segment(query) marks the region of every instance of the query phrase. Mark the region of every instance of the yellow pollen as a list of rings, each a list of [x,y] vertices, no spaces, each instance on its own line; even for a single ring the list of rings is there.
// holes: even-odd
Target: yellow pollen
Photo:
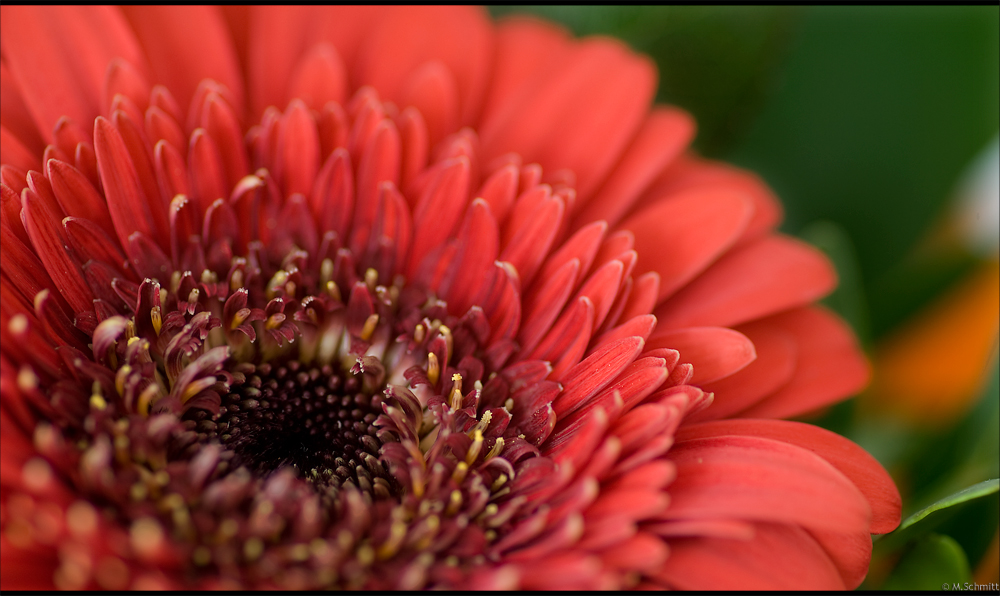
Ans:
[[[162,321],[161,306],[154,306],[151,310],[151,318],[154,329],[158,336],[160,332],[162,327]]]
[[[390,527],[390,532],[385,542],[380,545],[376,553],[377,557],[382,560],[392,557],[398,550],[402,542],[406,535],[407,526],[405,522],[399,521],[394,521]]]
[[[135,324],[134,320],[129,319],[126,323],[125,336],[126,341],[131,338],[136,336],[136,331]]]
[[[442,324],[438,328],[439,333],[445,338],[447,349],[447,353],[448,357],[453,351],[453,337],[449,327]]]
[[[426,335],[426,331],[425,327],[421,324],[417,324],[414,330],[413,338],[416,343],[422,343]]]
[[[497,478],[491,485],[491,493],[496,491],[507,482],[508,478],[505,474],[500,474]]]
[[[132,367],[128,364],[124,364],[116,373],[115,384],[116,390],[120,396],[124,396],[125,388],[125,381],[132,371]]]
[[[456,373],[451,377],[454,384],[449,397],[449,403],[452,409],[456,410],[460,409],[463,401],[462,388],[462,378],[460,374]]]
[[[200,295],[200,290],[196,288],[192,289],[188,296],[187,301],[189,303],[197,303]]]
[[[372,268],[368,268],[365,273],[365,283],[368,287],[370,291],[374,291],[378,280],[378,272]]]
[[[243,274],[242,270],[236,269],[233,273],[232,277],[230,281],[230,287],[231,291],[235,291],[243,287],[244,283]]]
[[[339,302],[343,302],[342,297],[340,293],[339,288],[333,281],[328,281],[325,285],[325,289],[328,295],[336,301]]]
[[[481,420],[476,424],[475,428],[480,431],[485,431],[492,419],[492,412],[488,410],[483,413]]]
[[[168,292],[167,289],[162,287],[158,284],[157,285],[161,304],[167,301]]]
[[[250,308],[243,308],[238,311],[234,314],[232,322],[230,324],[230,330],[234,330],[245,322],[252,312]]]
[[[445,511],[446,515],[452,516],[457,513],[463,502],[462,495],[460,491],[456,489],[451,492],[449,496],[449,501]]]
[[[334,264],[332,260],[326,257],[321,263],[320,268],[320,283],[324,286],[332,280],[334,271]]]
[[[25,365],[19,370],[16,381],[18,388],[26,392],[35,390],[39,384],[39,379],[30,366]]]
[[[361,565],[366,567],[375,561],[375,553],[373,548],[367,544],[363,544],[356,550],[356,559]]]
[[[495,444],[490,449],[484,459],[487,460],[491,459],[499,454],[502,450],[504,446],[504,439],[501,437],[497,437]]]
[[[366,319],[361,332],[361,339],[368,341],[370,340],[374,333],[379,320],[379,314],[372,314]]]
[[[276,290],[287,282],[288,274],[283,270],[278,270],[268,283],[266,288],[267,298],[274,298],[276,294]]]
[[[201,272],[200,281],[204,284],[208,285],[217,283],[218,279],[218,275],[213,271],[206,269]]]
[[[484,441],[483,434],[479,429],[475,429],[473,437],[473,441],[467,453],[466,459],[466,463],[471,466],[476,460],[482,448]]]
[[[150,411],[150,405],[157,400],[153,398],[159,393],[159,386],[155,383],[151,383],[141,393],[137,401],[137,411],[144,416],[148,416]],[[188,400],[182,398],[183,402]]]
[[[428,353],[427,375],[431,385],[436,385],[440,376],[440,365],[437,356],[433,351]]]
[[[211,561],[211,550],[204,546],[197,546],[192,553],[192,561],[198,566],[207,566]]]
[[[268,330],[273,330],[279,328],[286,319],[286,315],[282,313],[275,313],[268,318],[265,324],[265,328]]]
[[[465,462],[459,462],[456,466],[454,470],[452,475],[452,479],[456,484],[460,484],[464,479],[469,469],[469,465]]]
[[[99,411],[104,411],[107,407],[107,402],[101,395],[97,394],[93,394],[90,398],[90,406]]]
[[[252,537],[244,543],[244,547],[243,551],[247,560],[253,561],[260,557],[264,549],[264,545],[260,538]]]
[[[18,313],[9,319],[8,326],[9,330],[15,335],[19,335],[28,330],[28,319],[24,314]]]

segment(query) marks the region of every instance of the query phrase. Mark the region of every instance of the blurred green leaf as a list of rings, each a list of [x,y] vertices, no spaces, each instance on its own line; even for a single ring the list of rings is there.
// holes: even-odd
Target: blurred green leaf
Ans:
[[[942,499],[910,516],[900,524],[899,528],[893,532],[878,538],[876,544],[883,549],[891,549],[896,548],[936,527],[945,521],[947,517],[958,512],[961,507],[967,506],[975,501],[998,493],[1000,489],[1000,480],[992,479],[974,485]]]
[[[965,583],[971,581],[971,574],[968,561],[960,545],[948,536],[929,534],[918,541],[904,554],[896,568],[880,588],[888,590],[941,590],[944,584],[950,586],[955,583]]]
[[[790,49],[783,85],[764,109],[742,143],[728,158],[761,174],[773,186],[786,205],[786,229],[793,231],[816,219],[834,220],[853,239],[871,309],[874,340],[889,327],[882,318],[894,316],[892,305],[905,306],[895,297],[875,307],[881,288],[877,283],[923,237],[944,207],[962,170],[996,134],[998,123],[1000,33],[997,26],[999,9],[995,6],[816,6],[807,8],[798,43]]]

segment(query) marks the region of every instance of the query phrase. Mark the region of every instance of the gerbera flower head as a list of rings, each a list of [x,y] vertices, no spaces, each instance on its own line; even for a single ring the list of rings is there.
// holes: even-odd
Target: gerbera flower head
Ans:
[[[869,371],[852,335],[838,317],[812,304],[836,284],[832,267],[815,249],[774,232],[782,211],[769,190],[753,175],[685,152],[695,126],[680,109],[650,106],[656,74],[649,60],[608,39],[573,40],[554,26],[525,19],[493,25],[481,10],[465,8],[185,7],[2,7],[2,255],[0,375],[2,578],[3,588],[595,588],[856,587],[866,573],[872,534],[891,530],[899,521],[899,494],[879,463],[844,438],[807,424],[779,420],[831,404],[863,386]]]

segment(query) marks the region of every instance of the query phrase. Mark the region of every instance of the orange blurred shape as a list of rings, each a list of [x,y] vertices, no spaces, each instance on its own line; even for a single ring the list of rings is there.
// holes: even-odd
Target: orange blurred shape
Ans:
[[[982,389],[992,354],[996,351],[1000,316],[1000,262],[995,260],[985,263],[972,274],[886,339],[875,352],[873,384],[867,394],[868,401],[923,426],[938,427],[948,425],[967,412]]]
[[[1000,580],[1000,530],[995,534],[986,552],[983,556],[974,574],[974,581],[979,584],[992,584],[995,586]]]

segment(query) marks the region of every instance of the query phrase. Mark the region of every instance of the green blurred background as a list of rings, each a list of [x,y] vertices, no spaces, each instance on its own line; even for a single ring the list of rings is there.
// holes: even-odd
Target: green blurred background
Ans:
[[[759,173],[781,197],[787,211],[782,230],[808,240],[827,252],[837,267],[842,285],[826,302],[854,326],[869,354],[875,354],[901,329],[920,324],[922,314],[997,257],[968,249],[954,231],[953,208],[964,173],[997,137],[1000,110],[1000,10],[997,6],[629,7],[504,7],[490,8],[495,17],[524,12],[560,22],[577,35],[605,34],[617,37],[656,60],[661,75],[658,101],[682,106],[696,117],[700,130],[694,146],[703,155],[740,165]],[[866,407],[863,400],[878,401],[878,395],[866,395],[833,408],[817,422],[855,440],[879,458],[896,479],[904,495],[904,528],[877,540],[871,571],[863,589],[940,589],[941,584],[995,578],[1000,463],[997,364],[994,332],[993,349],[974,395],[943,425],[921,424],[888,408]]]

